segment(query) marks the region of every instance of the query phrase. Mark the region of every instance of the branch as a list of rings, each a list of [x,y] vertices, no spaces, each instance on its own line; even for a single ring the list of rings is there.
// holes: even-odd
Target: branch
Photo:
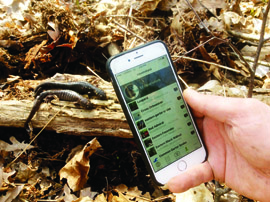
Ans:
[[[216,66],[224,69],[238,73],[242,73],[240,72],[242,71],[234,69],[226,66],[222,65],[212,62],[210,62],[202,60],[189,57],[185,56],[178,56],[179,58],[183,58],[185,59],[194,61],[203,63]]]
[[[263,15],[263,20],[261,28],[260,39],[259,44],[257,48],[256,54],[253,65],[251,75],[249,87],[248,94],[247,98],[248,97],[252,97],[252,93],[254,86],[254,82],[255,74],[258,63],[259,58],[261,51],[262,48],[265,41],[264,36],[265,32],[265,28],[270,7],[270,1],[268,1],[266,9]]]
[[[124,26],[115,21],[112,22],[114,23],[120,27],[121,28],[133,35],[141,40],[146,43],[148,41],[146,40],[140,36],[130,30]]]
[[[120,105],[117,100],[115,93],[111,84],[103,81],[94,76],[87,76],[64,74],[56,74],[55,76],[44,81],[56,81],[60,82],[77,81],[86,81],[104,90],[107,94],[108,100],[104,100],[92,99],[90,100],[94,107],[95,108],[89,110],[77,107],[71,102],[53,100],[51,104],[42,103],[39,109],[31,121],[31,123],[34,129],[40,129],[46,126],[45,130],[57,131],[55,132],[60,133],[83,136],[112,136],[126,138],[131,138],[133,137]],[[16,84],[7,84],[11,86],[3,91],[3,96],[0,101],[0,126],[7,127],[24,127],[24,124],[33,106],[33,89],[43,81],[34,80],[24,80],[20,79]],[[49,120],[57,113],[59,114],[48,124]],[[10,94],[10,89],[14,89],[15,94]],[[61,107],[66,106],[65,109]],[[57,112],[61,109],[60,113]]]

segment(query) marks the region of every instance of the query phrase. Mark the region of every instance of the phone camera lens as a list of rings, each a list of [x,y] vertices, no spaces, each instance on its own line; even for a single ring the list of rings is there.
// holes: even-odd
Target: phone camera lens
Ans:
[[[128,59],[128,62],[130,62],[130,59]]]

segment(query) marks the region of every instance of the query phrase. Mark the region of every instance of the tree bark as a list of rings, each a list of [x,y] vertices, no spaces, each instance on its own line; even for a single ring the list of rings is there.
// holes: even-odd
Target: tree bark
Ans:
[[[46,80],[63,82],[74,81],[87,81],[96,86],[102,89],[107,93],[108,100],[103,100],[91,99],[91,101],[94,105],[94,108],[90,110],[84,109],[74,105],[74,103],[64,101],[54,100],[50,103],[42,103],[39,109],[31,121],[33,128],[43,128],[46,123],[60,110],[61,110],[54,119],[50,122],[46,128],[46,130],[56,131],[57,133],[61,133],[73,135],[96,136],[114,136],[124,138],[131,138],[133,137],[121,108],[114,93],[112,85],[108,82],[103,81],[93,76],[86,76],[63,74],[57,74],[53,77]],[[5,90],[2,91],[2,97],[0,101],[0,126],[11,127],[24,127],[24,124],[32,108],[34,99],[33,94],[34,88],[40,83],[46,81],[28,80],[19,80],[19,82],[12,83],[8,85]]]

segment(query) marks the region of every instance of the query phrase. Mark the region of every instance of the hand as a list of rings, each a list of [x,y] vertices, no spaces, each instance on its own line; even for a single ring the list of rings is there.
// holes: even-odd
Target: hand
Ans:
[[[214,179],[224,183],[228,186],[244,196],[261,201],[269,201],[270,197],[270,128],[269,119],[270,121],[270,107],[258,100],[246,98],[226,98],[217,96],[205,95],[201,94],[189,89],[184,91],[184,97],[188,104],[191,108],[195,117],[204,142],[208,152],[208,157],[206,162],[192,168],[172,179],[168,183],[169,189],[173,192],[182,192],[200,184]]]

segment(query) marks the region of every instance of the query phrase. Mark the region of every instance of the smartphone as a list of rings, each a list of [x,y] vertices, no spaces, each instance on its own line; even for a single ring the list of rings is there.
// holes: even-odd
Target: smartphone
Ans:
[[[189,109],[183,98],[180,84],[169,53],[165,44],[161,41],[157,40],[111,57],[107,62],[106,66],[114,88],[123,110],[132,132],[142,153],[147,167],[153,180],[159,185],[163,185],[167,183],[169,179],[190,168],[205,161],[207,154]]]

